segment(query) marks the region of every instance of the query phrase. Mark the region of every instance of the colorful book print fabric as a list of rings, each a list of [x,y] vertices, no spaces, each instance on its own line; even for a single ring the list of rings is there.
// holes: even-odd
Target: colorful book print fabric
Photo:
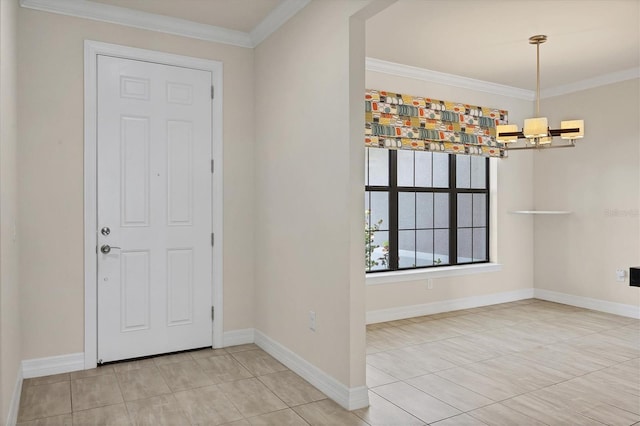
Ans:
[[[497,157],[507,157],[503,144],[496,141],[496,125],[508,123],[508,114],[505,110],[483,107],[375,90],[367,90],[365,96],[365,146],[392,149],[403,149],[424,150],[448,153]]]

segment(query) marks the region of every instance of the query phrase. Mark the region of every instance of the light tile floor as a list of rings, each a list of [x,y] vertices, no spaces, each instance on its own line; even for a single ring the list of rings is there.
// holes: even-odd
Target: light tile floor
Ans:
[[[19,425],[232,425],[373,425],[398,426],[434,424],[440,426],[489,425],[640,425],[640,321],[544,301],[531,299],[522,301],[367,326],[367,382],[369,387],[370,407],[350,412],[343,409],[255,345],[245,345],[216,350],[210,349],[104,366],[97,369],[25,380],[20,404]]]

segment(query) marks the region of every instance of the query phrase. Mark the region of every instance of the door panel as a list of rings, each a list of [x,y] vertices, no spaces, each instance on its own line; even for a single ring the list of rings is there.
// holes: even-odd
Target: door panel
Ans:
[[[104,362],[208,346],[212,346],[212,251],[210,236],[212,231],[211,126],[211,72],[104,56],[98,56],[98,266],[98,358]],[[107,254],[99,249],[105,245],[112,247]],[[104,227],[110,228],[107,236],[100,232]]]

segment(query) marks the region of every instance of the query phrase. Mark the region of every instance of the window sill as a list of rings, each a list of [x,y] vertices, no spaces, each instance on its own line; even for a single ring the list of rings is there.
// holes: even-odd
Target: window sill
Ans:
[[[442,267],[426,269],[403,271],[384,272],[367,274],[365,279],[366,285],[376,285],[410,281],[415,281],[456,276],[469,275],[481,273],[502,271],[502,265],[497,263],[483,263],[479,264]]]

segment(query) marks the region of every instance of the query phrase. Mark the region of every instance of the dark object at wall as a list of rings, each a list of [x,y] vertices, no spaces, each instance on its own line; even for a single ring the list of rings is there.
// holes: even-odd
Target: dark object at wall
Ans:
[[[629,275],[630,277],[630,286],[633,286],[640,287],[640,267],[630,267]]]

